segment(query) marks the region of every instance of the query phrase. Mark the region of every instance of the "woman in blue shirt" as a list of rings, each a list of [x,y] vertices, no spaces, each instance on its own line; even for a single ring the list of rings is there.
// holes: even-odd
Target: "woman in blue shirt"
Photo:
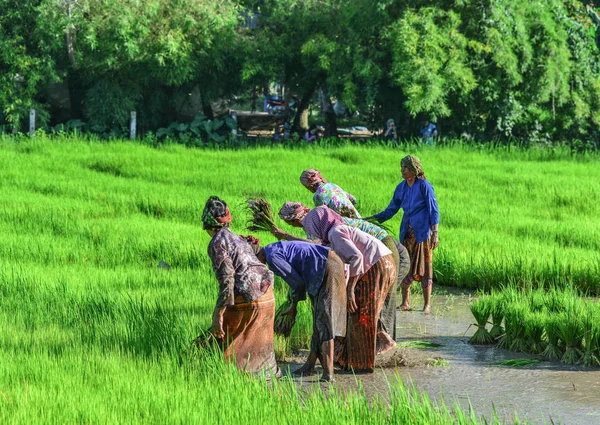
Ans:
[[[404,212],[400,229],[400,241],[409,252],[411,265],[409,273],[402,283],[402,303],[400,309],[404,311],[410,310],[410,286],[414,280],[421,282],[424,296],[424,313],[430,313],[430,302],[433,272],[432,263],[432,252],[438,245],[439,210],[432,185],[426,180],[420,160],[416,157],[408,155],[401,160],[401,171],[403,180],[396,188],[392,199],[388,207],[383,211],[373,216],[379,223],[391,219],[401,207]]]

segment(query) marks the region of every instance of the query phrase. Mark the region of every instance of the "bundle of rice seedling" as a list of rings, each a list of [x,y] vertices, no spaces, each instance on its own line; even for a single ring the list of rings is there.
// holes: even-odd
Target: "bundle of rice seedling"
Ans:
[[[288,295],[285,302],[278,307],[276,311],[274,322],[274,332],[287,338],[290,336],[293,327],[295,323],[295,317],[294,319],[289,315],[283,313],[288,310],[292,303],[291,295],[288,291]]]
[[[583,320],[584,344],[583,364],[587,367],[591,367],[600,366],[600,311],[594,306],[588,306],[588,307]]]
[[[558,326],[558,332],[560,340],[562,340],[565,345],[565,352],[561,360],[564,364],[577,364],[581,362],[583,354],[582,352],[583,334],[582,314],[581,305],[574,300],[571,300],[566,310],[565,320],[561,321]]]
[[[511,367],[521,367],[528,366],[539,363],[541,361],[537,359],[509,359],[511,360],[507,360],[491,363],[494,365],[506,366]]]
[[[249,221],[248,219],[247,229],[251,231],[264,231],[271,232],[272,229],[276,227],[275,221],[271,205],[263,198],[258,198],[254,199],[249,199],[246,201],[247,207],[251,214]]]
[[[528,305],[525,303],[515,303],[513,304],[507,304],[507,308],[505,312],[505,333],[500,339],[498,345],[500,348],[520,352],[527,352],[528,348],[527,337],[523,323],[527,312],[528,312]]]
[[[492,323],[492,327],[489,333],[495,341],[504,334],[504,327],[503,329],[502,324],[504,317],[504,313],[505,307],[504,300],[497,294],[495,294],[492,299],[491,313]]]
[[[472,302],[470,307],[473,315],[476,321],[477,330],[474,335],[470,338],[469,343],[479,345],[494,344],[494,339],[486,329],[485,327],[491,312],[492,304],[491,300],[489,296],[485,296]]]
[[[524,324],[526,333],[528,336],[528,340],[529,352],[533,354],[540,354],[546,349],[546,343],[543,338],[545,327],[545,313],[537,312],[531,313],[531,312],[526,315]]]
[[[560,322],[566,320],[565,315],[549,313],[547,314],[545,320],[544,325],[547,342],[545,349],[541,354],[549,360],[560,360],[564,354],[560,348],[559,333],[558,329],[560,325]]]

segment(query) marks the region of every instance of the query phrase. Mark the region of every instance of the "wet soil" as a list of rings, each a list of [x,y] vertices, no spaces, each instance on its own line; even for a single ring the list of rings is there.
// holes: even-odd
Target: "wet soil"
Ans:
[[[424,315],[421,311],[398,312],[397,341],[423,340],[441,344],[441,347],[425,349],[398,348],[378,356],[376,373],[357,375],[347,373],[336,373],[336,385],[342,390],[353,390],[362,386],[367,396],[388,399],[390,387],[396,385],[400,377],[406,384],[413,383],[419,390],[426,391],[432,399],[439,400],[443,397],[447,405],[457,404],[467,412],[470,404],[480,416],[492,417],[494,410],[503,421],[511,422],[517,413],[520,420],[535,424],[600,424],[600,369],[592,369],[546,361],[524,367],[507,367],[493,364],[504,360],[513,359],[536,358],[530,355],[512,352],[488,346],[474,346],[468,343],[469,338],[474,332],[473,319],[468,306],[473,296],[466,294],[446,293],[435,295],[432,300],[432,315]],[[319,376],[293,377],[300,385],[308,387],[316,385]],[[304,362],[306,356],[302,354],[289,360],[289,369],[294,370]]]

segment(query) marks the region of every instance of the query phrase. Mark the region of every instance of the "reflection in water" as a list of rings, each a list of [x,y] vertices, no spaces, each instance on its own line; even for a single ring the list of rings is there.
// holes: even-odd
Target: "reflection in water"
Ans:
[[[448,405],[457,402],[467,411],[470,402],[478,415],[490,416],[494,408],[500,417],[509,421],[518,413],[520,419],[531,423],[578,424],[600,424],[600,370],[566,365],[559,362],[543,362],[525,367],[503,367],[491,364],[503,360],[519,358],[535,358],[529,355],[511,352],[491,347],[473,346],[466,342],[476,329],[469,326],[474,320],[469,309],[469,295],[438,295],[433,298],[433,315],[425,316],[420,311],[398,313],[398,340],[426,339],[444,345],[426,352],[432,356],[441,356],[448,361],[448,366],[387,369],[379,370],[374,374],[357,376],[338,374],[335,379],[342,388],[357,388],[357,379],[361,381],[367,395],[387,398],[389,387],[395,384],[397,374],[407,383],[412,381],[418,389],[426,391],[432,399],[439,399],[443,396]]]

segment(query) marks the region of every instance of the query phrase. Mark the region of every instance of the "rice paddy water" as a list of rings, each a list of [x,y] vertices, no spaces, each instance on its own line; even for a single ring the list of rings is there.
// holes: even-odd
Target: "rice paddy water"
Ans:
[[[191,149],[173,145],[153,147],[127,142],[99,142],[66,138],[0,139],[0,423],[104,422],[208,423],[255,420],[264,423],[276,417],[279,423],[329,423],[331,416],[352,423],[479,423],[478,414],[456,411],[402,386],[396,379],[389,380],[389,397],[385,403],[367,399],[363,394],[301,389],[289,381],[271,383],[246,377],[221,362],[218,353],[200,354],[191,341],[210,325],[217,285],[206,251],[210,237],[200,227],[201,210],[208,196],[215,194],[226,200],[232,209],[232,231],[246,235],[245,199],[264,197],[277,209],[285,200],[309,203],[312,197],[297,181],[302,170],[313,167],[360,199],[360,210],[366,215],[385,209],[400,178],[399,159],[408,152],[419,156],[436,191],[441,210],[440,245],[435,258],[437,284],[489,289],[511,283],[571,285],[595,295],[600,287],[600,222],[600,167],[594,154],[573,158],[569,153],[549,150],[477,149],[457,145],[432,149],[352,146],[295,148],[271,147],[215,151]],[[575,347],[566,360],[596,362],[598,353],[585,347],[598,336],[583,318],[580,329],[564,331],[561,322],[555,322],[557,336],[554,346],[564,358],[560,332],[568,332]],[[279,358],[308,345],[312,326],[309,303],[302,303],[290,338],[277,337],[276,350]],[[282,280],[275,281],[278,304],[284,302],[287,289]],[[575,304],[559,314],[587,317]],[[263,244],[275,241],[267,232],[256,232]],[[401,212],[388,225],[399,228]],[[513,317],[505,312],[504,325]],[[544,352],[553,345],[549,336]]]

